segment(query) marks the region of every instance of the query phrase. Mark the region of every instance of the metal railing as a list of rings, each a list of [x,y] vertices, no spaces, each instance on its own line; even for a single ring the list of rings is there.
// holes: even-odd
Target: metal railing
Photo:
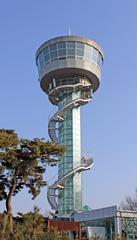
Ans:
[[[59,122],[64,120],[65,113],[69,110],[74,108],[80,106],[84,105],[90,101],[91,101],[91,89],[90,87],[88,91],[79,91],[74,98],[74,100],[72,95],[66,98],[64,104],[63,103],[61,107],[60,105],[60,109],[56,112],[51,116],[50,115],[48,126],[48,132],[50,137],[52,141],[56,143],[58,142],[58,138],[56,132],[57,131],[56,124]],[[59,189],[64,188],[64,184],[66,180],[67,179],[72,176],[83,171],[90,169],[93,163],[93,159],[91,158],[88,159],[82,158],[81,164],[70,171],[56,181],[55,182],[54,184],[48,187],[47,193],[47,197],[52,209],[55,210],[57,210],[58,206],[56,200],[57,195],[56,194],[56,190]]]
[[[52,210],[57,210],[58,206],[56,199],[57,195],[56,192],[58,189],[62,189],[64,188],[64,184],[66,180],[70,177],[75,176],[73,175],[78,174],[83,171],[88,170],[90,169],[93,164],[93,159],[91,158],[88,159],[82,158],[82,162],[81,165],[78,166],[70,171],[65,175],[60,178],[56,181],[55,181],[53,185],[49,186],[47,192],[47,198],[49,203],[50,203]]]

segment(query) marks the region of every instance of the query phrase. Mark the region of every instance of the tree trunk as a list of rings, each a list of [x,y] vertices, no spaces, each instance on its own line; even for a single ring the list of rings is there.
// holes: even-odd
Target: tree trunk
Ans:
[[[16,170],[13,178],[12,185],[9,191],[6,201],[6,211],[7,209],[6,214],[8,216],[4,216],[6,217],[6,220],[4,228],[4,233],[5,235],[6,228],[9,224],[10,234],[13,234],[13,224],[12,209],[12,195],[16,187]]]
[[[5,232],[6,232],[7,220],[8,217],[6,211],[3,212],[3,216],[2,219],[3,217],[2,222],[2,227],[1,236],[1,240],[5,239],[4,238]]]

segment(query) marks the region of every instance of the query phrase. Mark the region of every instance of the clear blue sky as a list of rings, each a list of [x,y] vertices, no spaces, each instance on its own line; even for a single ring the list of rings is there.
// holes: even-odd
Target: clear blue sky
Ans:
[[[95,161],[92,171],[85,172],[84,177],[84,204],[88,204],[93,208],[97,208],[120,203],[126,195],[133,195],[135,187],[137,187],[137,56],[137,1],[135,0],[70,0],[34,0],[25,0],[21,1],[15,0],[9,1],[5,0],[0,2],[0,77],[1,81],[0,94],[0,128],[7,128],[14,129],[18,132],[20,137],[28,138],[39,137],[44,137],[48,139],[47,125],[48,123],[48,116],[53,107],[49,102],[47,97],[42,91],[39,86],[37,70],[35,64],[35,53],[37,48],[45,41],[53,37],[67,34],[70,27],[72,34],[84,36],[92,39],[98,42],[103,48],[105,55],[105,60],[102,69],[102,80],[99,90],[94,94],[93,101],[82,109],[82,140],[83,144],[82,148],[84,152],[93,156]],[[44,214],[49,208],[46,197],[46,189],[44,189],[36,201],[32,201],[30,195],[27,195],[25,191],[14,198],[14,212],[31,210],[33,205],[37,204]],[[47,179],[56,173],[56,169],[52,168],[47,170]],[[0,201],[0,211],[4,210],[4,205]]]

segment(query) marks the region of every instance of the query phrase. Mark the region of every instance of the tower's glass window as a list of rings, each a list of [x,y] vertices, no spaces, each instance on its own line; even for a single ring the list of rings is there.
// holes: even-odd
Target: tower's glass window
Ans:
[[[70,56],[73,57],[75,56],[75,42],[68,41],[67,44],[67,56],[70,57]]]
[[[55,51],[57,48],[57,44],[52,44],[48,47],[50,47],[50,51]]]
[[[65,41],[57,43],[58,49],[58,57],[59,59],[63,59],[66,58],[66,42]]]
[[[97,56],[98,55],[98,51],[94,48],[93,49],[93,55]]]
[[[92,54],[92,50],[91,46],[87,45],[85,45],[85,49],[84,54],[85,59],[90,60],[91,60]]]
[[[59,42],[57,43],[58,47],[58,49],[65,48],[66,48],[66,42],[64,40],[63,42]]]
[[[68,41],[61,41],[51,45],[43,49],[40,53],[37,59],[37,64],[39,73],[41,72],[44,65],[45,64],[47,64],[52,61],[65,59],[68,58],[80,58],[88,61],[93,63],[99,67],[102,65],[102,57],[98,50],[91,46],[85,43],[80,42]]]
[[[84,49],[84,43],[78,42],[76,42],[76,48]]]
[[[73,48],[68,48],[67,51],[67,56],[75,56],[75,49]]]
[[[49,53],[49,48],[47,47],[43,49],[43,54],[45,55]]]
[[[58,49],[58,53],[59,57],[66,56],[66,49],[61,48],[63,49]]]
[[[92,47],[89,45],[85,44],[85,51],[90,52],[91,52],[92,48],[91,50]]]
[[[49,62],[50,58],[50,57],[49,53],[48,53],[44,55],[44,59],[46,63]]]
[[[44,49],[43,50],[44,59],[46,63],[49,62],[50,58],[49,52],[49,48],[47,47]]]
[[[53,61],[57,59],[57,51],[52,51],[50,52],[51,60],[52,61]]]
[[[39,56],[39,60],[41,68],[43,67],[44,61],[44,56],[42,51]]]
[[[68,41],[67,44],[67,48],[75,48],[75,42],[71,41]]]
[[[76,48],[76,55],[80,57],[84,57],[84,49],[82,49]]]

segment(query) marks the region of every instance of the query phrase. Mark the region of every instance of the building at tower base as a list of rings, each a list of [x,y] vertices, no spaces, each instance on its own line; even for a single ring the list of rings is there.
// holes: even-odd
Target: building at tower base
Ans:
[[[109,239],[109,240],[118,239],[128,240],[133,239],[137,239],[137,211],[121,210],[116,207],[118,206],[110,206],[112,207],[107,207],[93,210],[79,213],[75,213],[74,217],[74,221],[79,222],[81,222],[83,227],[83,232],[85,236],[89,239],[92,237],[101,238],[102,240]]]

